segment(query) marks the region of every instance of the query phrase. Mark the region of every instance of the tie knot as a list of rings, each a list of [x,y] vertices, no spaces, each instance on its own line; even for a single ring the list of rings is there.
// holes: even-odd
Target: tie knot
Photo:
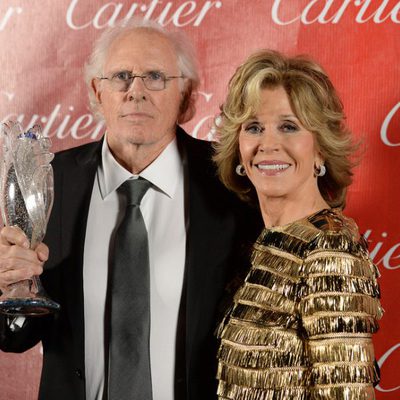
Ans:
[[[142,178],[136,179],[130,179],[126,181],[120,186],[119,190],[126,195],[127,199],[127,205],[137,205],[139,206],[143,197],[147,191],[151,187],[151,183],[147,180]]]

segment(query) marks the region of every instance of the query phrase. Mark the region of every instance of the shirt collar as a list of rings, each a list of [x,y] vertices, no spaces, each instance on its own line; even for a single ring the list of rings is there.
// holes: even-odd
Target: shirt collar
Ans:
[[[102,163],[98,170],[98,176],[100,191],[103,200],[111,193],[115,191],[122,183],[129,179],[135,179],[142,177],[148,180],[157,188],[171,198],[173,197],[180,178],[183,176],[183,170],[182,161],[179,152],[176,137],[172,140],[157,158],[138,175],[134,175],[119,164],[112,154],[107,143],[107,137],[105,137],[102,147]]]

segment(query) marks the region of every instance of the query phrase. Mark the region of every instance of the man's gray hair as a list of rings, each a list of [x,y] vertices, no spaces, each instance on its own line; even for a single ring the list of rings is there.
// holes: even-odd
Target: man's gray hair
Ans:
[[[84,67],[84,75],[89,95],[89,102],[91,110],[95,116],[101,119],[103,118],[98,108],[98,102],[92,88],[92,79],[103,76],[103,70],[106,59],[107,53],[111,45],[117,37],[128,32],[143,29],[159,33],[171,42],[176,52],[178,63],[178,67],[181,73],[185,78],[185,84],[181,84],[182,99],[180,109],[178,122],[183,123],[188,121],[195,115],[195,103],[197,91],[200,81],[198,70],[198,64],[194,48],[189,40],[183,33],[168,31],[158,23],[154,21],[146,19],[133,18],[127,21],[121,21],[114,26],[105,30],[95,43],[92,51]]]

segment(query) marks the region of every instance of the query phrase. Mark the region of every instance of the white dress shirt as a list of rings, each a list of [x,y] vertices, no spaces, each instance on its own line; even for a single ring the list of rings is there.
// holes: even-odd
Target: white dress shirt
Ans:
[[[186,228],[184,209],[184,178],[182,158],[179,153],[175,139],[164,150],[157,159],[141,172],[140,176],[150,181],[154,186],[147,191],[141,202],[141,209],[148,233],[149,248],[151,315],[150,353],[153,393],[153,400],[174,400],[174,390],[175,346],[176,341],[178,314],[183,284],[186,244]],[[119,164],[112,155],[105,139],[102,150],[102,162],[97,171],[90,204],[85,241],[83,278],[84,292],[85,348],[86,395],[88,400],[102,400],[104,385],[104,358],[107,347],[104,343],[105,308],[109,259],[112,250],[114,233],[125,211],[124,207],[118,208],[120,204],[116,190],[125,180],[137,178]]]

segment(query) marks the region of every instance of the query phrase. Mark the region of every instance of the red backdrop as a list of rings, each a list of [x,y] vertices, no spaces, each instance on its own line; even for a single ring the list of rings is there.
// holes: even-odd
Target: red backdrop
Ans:
[[[379,334],[375,338],[376,352],[383,378],[377,389],[378,400],[400,399],[400,378],[398,370],[400,358],[400,318],[396,310],[397,279],[400,267],[400,210],[398,198],[400,194],[399,172],[400,166],[400,95],[399,90],[400,62],[400,1],[384,0],[273,0],[168,1],[162,0],[133,1],[128,0],[1,0],[0,5],[0,44],[2,73],[0,77],[0,120],[17,119],[27,128],[38,122],[52,139],[54,152],[101,138],[104,127],[95,121],[88,110],[86,89],[83,82],[82,67],[94,41],[105,28],[120,19],[141,16],[157,20],[170,28],[184,30],[194,42],[200,59],[202,79],[196,117],[186,127],[196,138],[213,139],[210,123],[225,95],[228,80],[238,65],[252,52],[261,48],[272,48],[291,54],[309,54],[325,67],[342,97],[350,127],[364,146],[364,156],[355,173],[355,181],[350,190],[346,213],[355,219],[370,242],[371,256],[381,271],[382,302],[386,311]],[[0,352],[0,400],[36,399],[41,360],[40,346],[22,355],[11,355]]]

